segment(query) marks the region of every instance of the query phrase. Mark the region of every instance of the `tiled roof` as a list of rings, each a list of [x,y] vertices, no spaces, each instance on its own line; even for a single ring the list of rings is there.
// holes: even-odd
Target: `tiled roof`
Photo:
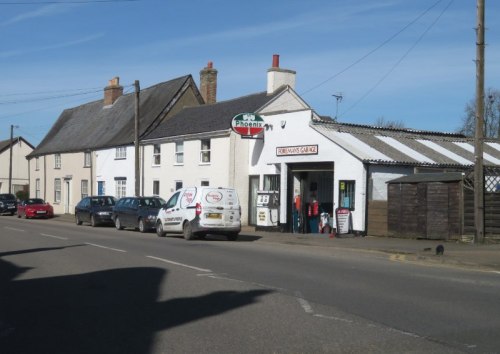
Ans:
[[[131,144],[134,140],[135,93],[131,93],[119,97],[112,106],[104,107],[102,99],[63,111],[57,121],[43,140],[30,155],[31,157],[45,154],[71,152],[91,150]],[[167,107],[185,85],[191,83],[195,86],[191,75],[187,75],[140,90],[140,130],[142,134],[158,121],[165,113]]]
[[[382,164],[399,164],[429,166],[472,166],[474,162],[474,140],[460,134],[444,133],[406,129],[396,129],[340,123],[325,119],[311,123],[311,127],[364,162]],[[486,140],[484,146],[484,165],[500,166],[500,143],[490,140]]]
[[[271,95],[264,92],[249,95],[230,100],[218,102],[218,103],[193,107],[187,107],[168,120],[164,122],[148,135],[144,136],[143,141],[147,140],[164,138],[211,132],[229,130],[231,126],[231,121],[234,116],[238,114],[247,112],[252,113],[256,112],[282,92],[284,90],[279,90]]]

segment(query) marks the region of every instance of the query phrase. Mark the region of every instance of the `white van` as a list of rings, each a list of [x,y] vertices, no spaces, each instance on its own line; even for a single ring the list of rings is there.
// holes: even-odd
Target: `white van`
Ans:
[[[159,211],[156,221],[156,231],[158,236],[162,237],[168,234],[183,234],[185,239],[191,240],[197,237],[203,238],[208,234],[222,234],[227,236],[229,240],[235,240],[241,230],[241,208],[236,190],[231,188],[223,188],[207,187],[195,187],[183,188],[176,191],[163,207]]]

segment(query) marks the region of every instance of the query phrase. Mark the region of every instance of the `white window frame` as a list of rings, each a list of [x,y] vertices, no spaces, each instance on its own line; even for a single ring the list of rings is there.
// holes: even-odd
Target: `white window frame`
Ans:
[[[60,203],[61,201],[61,192],[62,186],[61,179],[59,178],[55,178],[54,181],[54,203]]]
[[[125,179],[118,179],[120,180],[115,180],[115,195],[117,198],[121,198],[126,196],[126,184],[127,180]]]
[[[115,151],[115,159],[126,159],[127,157],[127,148],[125,147],[117,147]]]
[[[54,168],[56,169],[60,169],[62,164],[61,158],[61,154],[55,154],[54,157]]]
[[[84,152],[84,167],[91,167],[91,152]]]
[[[200,147],[200,164],[210,164],[211,162],[211,140],[209,139],[203,139],[199,142],[201,142]]]
[[[153,161],[152,165],[155,166],[160,166],[161,164],[161,144],[154,144],[153,147]]]
[[[182,141],[180,142],[175,142],[175,164],[178,165],[183,165],[184,163],[184,142]]]
[[[155,195],[159,196],[160,194],[160,181],[158,180],[153,180],[153,186],[152,191],[153,189],[153,195]]]
[[[36,198],[40,198],[40,178],[37,178],[35,181],[35,196]]]
[[[85,198],[89,196],[88,189],[89,185],[89,181],[87,180],[81,180],[81,199]]]

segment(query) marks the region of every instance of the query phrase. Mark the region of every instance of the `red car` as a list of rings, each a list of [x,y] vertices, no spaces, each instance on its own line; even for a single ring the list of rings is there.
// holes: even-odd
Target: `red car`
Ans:
[[[17,215],[19,219],[22,215],[26,218],[50,218],[54,216],[53,207],[47,202],[42,199],[38,198],[32,198],[23,201],[18,205],[17,210]]]

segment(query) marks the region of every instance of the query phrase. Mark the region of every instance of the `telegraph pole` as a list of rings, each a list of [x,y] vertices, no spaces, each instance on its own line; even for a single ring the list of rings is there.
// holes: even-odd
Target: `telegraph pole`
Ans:
[[[13,133],[14,125],[11,125],[10,134],[10,148],[9,155],[10,153],[9,164],[9,180],[8,193],[11,194],[12,192],[12,174],[13,154]]]
[[[484,181],[483,158],[484,126],[484,61],[485,39],[484,29],[485,15],[485,0],[477,0],[477,24],[476,33],[477,37],[476,42],[476,105],[475,146],[474,153],[475,157],[474,176],[474,204],[475,228],[474,243],[484,243]]]
[[[139,108],[140,102],[140,90],[139,81],[135,80],[134,84],[135,88],[135,125],[134,129],[135,137],[134,141],[135,149],[135,196],[140,196],[140,159],[139,152],[140,154],[139,147],[139,134],[140,124],[139,126],[140,114]]]

